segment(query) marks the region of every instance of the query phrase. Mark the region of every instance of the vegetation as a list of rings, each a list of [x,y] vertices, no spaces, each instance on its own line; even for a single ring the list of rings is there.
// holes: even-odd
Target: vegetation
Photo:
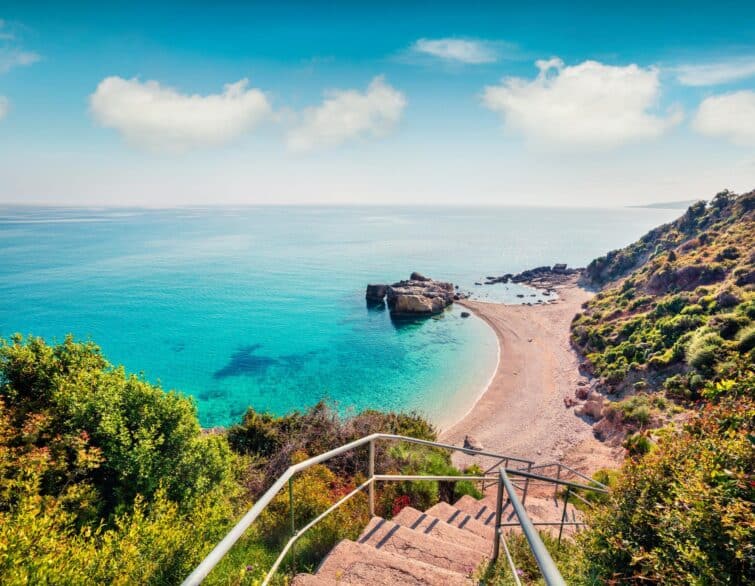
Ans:
[[[572,339],[604,390],[617,396],[606,410],[606,417],[623,425],[628,461],[610,481],[612,489],[607,499],[597,499],[598,506],[590,516],[591,528],[579,537],[583,563],[577,583],[742,584],[755,582],[755,481],[752,476],[755,462],[755,376],[753,366],[755,351],[755,192],[739,196],[723,191],[706,206],[703,202],[693,205],[679,220],[651,231],[638,242],[590,263],[586,277],[603,288],[572,323]]]
[[[583,534],[582,543],[588,564],[588,574],[604,582],[627,583],[701,584],[746,584],[755,579],[755,519],[753,512],[755,489],[753,482],[755,418],[755,379],[740,381],[736,394],[729,392],[712,402],[705,403],[679,431],[670,428],[663,431],[655,447],[640,457],[630,459],[624,466],[605,505],[599,506],[590,520],[591,529]]]
[[[177,394],[165,392],[108,364],[95,345],[75,343],[70,337],[58,346],[48,346],[41,339],[16,337],[0,346],[0,575],[4,584],[171,583],[182,579],[211,543],[221,537],[234,513],[238,492],[233,470],[238,463],[222,437],[202,434],[191,403]]]
[[[698,401],[705,381],[737,377],[742,369],[753,362],[755,342],[755,192],[739,196],[722,191],[706,206],[703,201],[694,205],[678,220],[649,232],[638,242],[595,261],[587,268],[587,275],[592,283],[605,285],[572,324],[572,340],[585,357],[588,367],[602,380],[606,391],[622,394],[632,392],[634,383],[641,382],[648,391],[664,391],[668,398],[685,401]]]
[[[540,532],[540,536],[546,548],[551,554],[566,583],[570,585],[589,584],[600,584],[596,581],[590,582],[585,579],[584,556],[579,546],[573,540],[563,539],[559,545],[557,538],[546,532]],[[509,533],[506,538],[507,545],[516,568],[517,577],[524,584],[545,584],[535,559],[523,534],[519,533]],[[487,570],[481,577],[483,583],[492,584],[496,586],[513,586],[517,583],[514,578],[507,559],[502,550],[498,562]]]
[[[39,338],[17,336],[0,342],[0,581],[4,584],[173,584],[181,582],[252,503],[289,465],[376,431],[435,440],[436,430],[420,416],[367,411],[345,419],[324,404],[279,418],[249,410],[241,423],[224,432],[201,431],[191,399],[165,391],[108,363],[95,344],[75,342],[71,337],[52,347]],[[263,576],[291,532],[288,494],[279,494],[257,523],[209,578],[209,584],[249,584]],[[296,528],[302,527],[366,479],[367,453],[366,447],[307,470],[294,481]],[[365,497],[359,494],[312,529],[297,545],[298,568],[312,568],[339,539],[356,537],[370,519]],[[478,494],[474,485],[429,482],[389,484],[377,494],[381,514],[389,517],[408,505],[426,507],[461,494]],[[378,445],[380,472],[458,474],[447,453],[410,444]]]
[[[755,582],[755,478],[755,373],[755,192],[739,196],[723,191],[708,205],[696,203],[677,221],[650,232],[637,243],[590,263],[586,278],[603,288],[572,323],[572,340],[603,387],[616,398],[605,411],[605,418],[623,426],[628,460],[620,471],[601,471],[595,479],[612,486],[610,494],[590,497],[597,507],[588,514],[591,528],[558,547],[548,535],[543,538],[569,584],[742,584]],[[289,465],[371,433],[384,432],[434,440],[437,431],[420,416],[366,411],[344,419],[325,403],[280,418],[249,409],[242,422],[226,430],[202,431],[191,400],[153,385],[108,363],[96,345],[67,339],[53,346],[36,337],[0,339],[0,581],[4,584],[172,584],[180,582],[243,513]],[[291,512],[288,494],[278,494],[258,522],[209,577],[209,584],[252,584],[264,574],[290,534]],[[299,529],[366,480],[366,446],[309,469],[293,481],[295,524]],[[296,547],[299,569],[312,568],[339,539],[356,537],[369,520],[366,499],[359,494],[308,532]],[[453,501],[463,494],[480,495],[472,482],[385,483],[377,495],[378,514],[389,518],[408,505],[424,509],[441,500]],[[445,451],[407,443],[379,443],[377,453],[378,473],[460,475]],[[510,547],[523,581],[536,584],[539,576],[523,537],[511,535]],[[508,584],[512,581],[503,559],[483,577],[490,584]]]

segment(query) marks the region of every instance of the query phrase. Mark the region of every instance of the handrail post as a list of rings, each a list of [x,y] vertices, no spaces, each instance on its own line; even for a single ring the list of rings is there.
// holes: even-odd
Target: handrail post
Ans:
[[[371,518],[375,516],[375,482],[374,478],[375,474],[375,443],[373,439],[369,443],[369,461],[368,470],[369,478],[371,481],[369,487],[369,509]]]
[[[566,517],[568,501],[570,496],[571,487],[567,485],[567,489],[565,495],[565,499],[560,526],[558,540],[558,544],[560,547],[561,540],[564,524]]]
[[[492,563],[495,564],[499,556],[500,540],[500,536],[502,516],[503,488],[503,483],[499,474],[496,499],[496,509],[494,531],[494,538],[492,558]]]
[[[525,483],[524,490],[523,488],[522,505],[526,504],[525,503],[529,485],[529,478],[526,478]],[[529,472],[531,472],[532,467],[532,463],[528,463],[527,470]]]
[[[291,535],[293,538],[296,535],[294,501],[293,481],[293,477],[291,477],[288,482],[289,502],[290,513]],[[296,569],[295,547],[292,543],[291,554],[292,568],[295,573]]]
[[[558,490],[558,484],[554,482],[554,500],[558,501],[557,500]],[[561,469],[561,465],[559,462],[557,465],[557,480],[560,480]]]

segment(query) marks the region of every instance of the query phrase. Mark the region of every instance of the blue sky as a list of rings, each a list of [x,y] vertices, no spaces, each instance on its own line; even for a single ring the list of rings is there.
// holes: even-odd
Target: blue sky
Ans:
[[[321,2],[239,3],[84,3],[0,2],[0,202],[117,205],[170,205],[212,203],[352,203],[618,205],[709,196],[724,187],[740,190],[755,188],[755,4],[743,2],[562,3],[357,3]]]

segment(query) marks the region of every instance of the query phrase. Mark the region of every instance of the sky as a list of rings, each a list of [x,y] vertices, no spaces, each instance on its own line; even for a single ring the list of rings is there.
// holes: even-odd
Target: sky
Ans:
[[[215,204],[335,204],[614,206],[710,197],[725,188],[740,192],[755,188],[755,4],[751,2],[462,2],[189,2],[0,2],[0,203],[156,207]]]

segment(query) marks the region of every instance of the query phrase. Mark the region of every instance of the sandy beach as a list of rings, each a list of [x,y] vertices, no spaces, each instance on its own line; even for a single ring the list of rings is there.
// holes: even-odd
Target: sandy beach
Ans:
[[[578,359],[569,342],[569,327],[573,317],[592,294],[572,282],[557,286],[558,300],[552,303],[536,305],[507,305],[468,300],[459,302],[485,321],[496,333],[500,347],[500,358],[497,369],[488,387],[471,410],[462,419],[441,433],[441,441],[461,445],[468,434],[477,439],[486,450],[530,459],[543,463],[560,460],[584,472],[592,472],[598,468],[615,465],[619,457],[615,450],[594,438],[591,425],[565,406],[564,399],[573,396],[578,382],[585,379],[578,371]]]

